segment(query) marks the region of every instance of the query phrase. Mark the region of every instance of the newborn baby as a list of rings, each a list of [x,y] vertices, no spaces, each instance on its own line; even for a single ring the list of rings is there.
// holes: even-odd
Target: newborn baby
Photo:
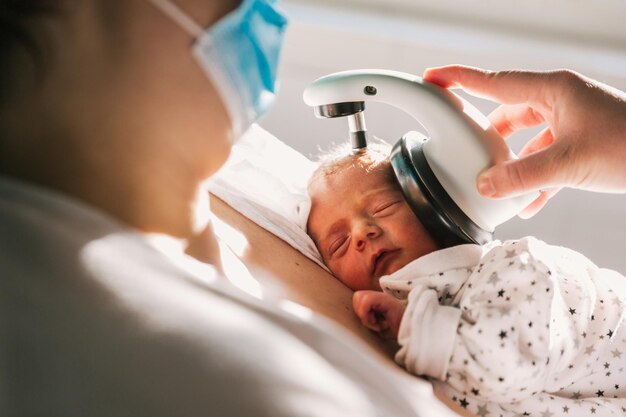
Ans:
[[[616,272],[599,268],[580,254],[564,248],[551,246],[532,238],[501,243],[496,241],[484,246],[468,244],[449,248],[438,247],[408,206],[396,181],[388,159],[389,148],[381,145],[351,156],[345,151],[326,157],[310,181],[309,188],[312,204],[307,227],[329,269],[346,285],[356,291],[353,300],[355,311],[364,325],[386,337],[397,339],[400,347],[395,360],[411,372],[439,380],[435,384],[457,404],[480,416],[624,415],[626,410],[626,334],[621,323],[626,311],[626,278]]]
[[[307,227],[308,232],[316,244],[326,264],[341,281],[354,290],[380,289],[379,280],[381,276],[390,274],[414,259],[439,249],[407,204],[396,181],[384,148],[379,145],[374,149],[371,144],[367,152],[353,157],[341,157],[346,153],[340,152],[337,158],[330,156],[313,175],[309,185],[309,191],[312,201]]]

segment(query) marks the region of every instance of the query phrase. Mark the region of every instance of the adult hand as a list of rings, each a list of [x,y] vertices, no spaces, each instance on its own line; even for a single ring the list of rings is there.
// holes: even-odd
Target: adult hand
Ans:
[[[463,66],[448,66],[428,69],[424,73],[424,79],[444,87],[461,87],[469,92],[502,103],[489,116],[490,121],[504,139],[518,130],[544,124],[548,126],[525,145],[520,153],[520,159],[497,164],[480,174],[477,181],[477,189],[484,197],[503,198],[539,190],[541,195],[521,213],[519,217],[530,217],[538,212],[552,196],[564,187],[615,193],[626,192],[626,93],[613,88],[569,70],[543,72],[521,71],[505,71],[495,72]]]
[[[397,339],[400,324],[405,308],[405,304],[390,295],[382,292],[366,290],[355,292],[353,298],[353,307],[362,324],[368,328],[379,333],[383,337],[389,339]]]

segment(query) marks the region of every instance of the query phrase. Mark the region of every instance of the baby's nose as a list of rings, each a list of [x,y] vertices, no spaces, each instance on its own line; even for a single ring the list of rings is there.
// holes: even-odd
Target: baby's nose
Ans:
[[[360,228],[357,233],[353,233],[356,240],[355,244],[358,250],[361,250],[365,248],[367,244],[367,241],[375,239],[382,234],[382,229],[374,224],[363,224]]]

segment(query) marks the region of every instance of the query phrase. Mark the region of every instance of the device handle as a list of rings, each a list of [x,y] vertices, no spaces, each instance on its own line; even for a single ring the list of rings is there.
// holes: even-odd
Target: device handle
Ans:
[[[533,194],[502,200],[487,200],[478,193],[475,182],[479,173],[493,165],[516,157],[486,117],[470,103],[446,89],[425,81],[420,77],[401,72],[387,70],[365,69],[334,73],[318,79],[305,89],[303,97],[306,104],[316,107],[334,103],[355,102],[379,102],[389,104],[406,112],[424,127],[430,139],[424,146],[424,152],[432,170],[448,193],[471,219],[486,230],[493,231],[495,227],[514,216],[537,197]]]

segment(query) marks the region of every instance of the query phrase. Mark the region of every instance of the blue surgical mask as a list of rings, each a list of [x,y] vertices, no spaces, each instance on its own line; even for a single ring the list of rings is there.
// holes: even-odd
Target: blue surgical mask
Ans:
[[[193,54],[218,91],[229,113],[233,128],[233,135],[236,140],[257,120],[268,111],[275,99],[277,91],[277,70],[287,19],[278,7],[277,0],[243,0],[240,6],[222,18],[208,29],[204,29],[199,25],[170,0],[149,0],[176,22],[196,39],[193,48]]]

